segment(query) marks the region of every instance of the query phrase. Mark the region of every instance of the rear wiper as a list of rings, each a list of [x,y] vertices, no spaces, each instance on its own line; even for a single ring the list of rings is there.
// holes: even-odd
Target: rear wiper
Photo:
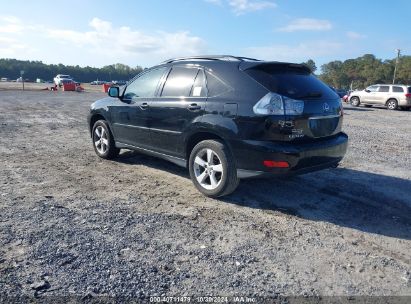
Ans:
[[[320,92],[311,92],[304,95],[300,95],[302,96],[297,97],[297,99],[312,98],[317,98],[322,97],[322,93]]]

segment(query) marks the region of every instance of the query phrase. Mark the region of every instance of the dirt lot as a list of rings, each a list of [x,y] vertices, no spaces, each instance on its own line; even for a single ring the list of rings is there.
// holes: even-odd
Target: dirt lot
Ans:
[[[92,101],[104,97],[102,93],[0,91],[0,298],[34,296],[41,297],[63,295],[95,297],[121,295],[137,299],[157,295],[245,295],[254,296],[297,295],[411,295],[411,111],[390,111],[383,109],[345,107],[345,130],[350,136],[349,152],[339,168],[292,178],[288,180],[254,180],[242,181],[236,193],[221,200],[208,199],[196,191],[185,170],[167,162],[125,150],[116,161],[103,161],[94,154],[86,123],[88,108]]]

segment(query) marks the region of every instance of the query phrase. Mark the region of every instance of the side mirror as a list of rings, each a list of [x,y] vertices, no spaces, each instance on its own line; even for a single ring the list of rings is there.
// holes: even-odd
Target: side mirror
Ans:
[[[110,87],[108,91],[108,95],[111,97],[115,98],[119,98],[120,97],[119,88],[117,87]]]
[[[367,89],[363,90],[368,93],[372,92],[371,91]]]

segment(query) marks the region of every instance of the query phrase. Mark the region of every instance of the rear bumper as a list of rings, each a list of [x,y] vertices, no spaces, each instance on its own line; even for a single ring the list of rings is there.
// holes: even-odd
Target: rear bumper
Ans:
[[[239,178],[258,177],[271,177],[277,175],[294,175],[306,173],[336,166],[342,159],[346,152],[348,144],[348,136],[342,132],[331,138],[323,139],[310,143],[278,143],[267,141],[258,141],[250,140],[234,141],[230,143],[237,165]],[[268,168],[263,165],[264,160],[285,161],[289,164],[289,168]]]

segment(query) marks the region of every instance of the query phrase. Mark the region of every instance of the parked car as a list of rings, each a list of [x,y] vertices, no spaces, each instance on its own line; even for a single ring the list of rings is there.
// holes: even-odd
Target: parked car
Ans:
[[[122,86],[120,85],[125,85],[127,82],[123,80],[113,80],[111,83],[115,85]]]
[[[338,94],[340,98],[343,98],[346,94],[347,96],[347,90],[341,89],[337,89],[335,90],[337,94]]]
[[[102,85],[106,83],[106,81],[102,81],[97,80],[93,81],[89,84],[92,85]]]
[[[343,115],[341,101],[338,95],[311,73],[308,67],[301,64],[270,62],[231,56],[206,56],[172,59],[144,71],[124,87],[110,87],[109,97],[94,102],[91,106],[88,121],[94,150],[99,157],[109,159],[117,157],[121,149],[130,149],[168,160],[188,169],[193,183],[200,192],[211,197],[218,197],[234,192],[241,178],[282,176],[305,173],[337,166],[346,152],[348,137],[341,130]]]
[[[6,82],[10,81],[9,78],[5,77],[2,77],[0,80],[0,82]]]
[[[349,99],[351,104],[357,107],[361,104],[365,105],[366,107],[370,107],[375,105],[379,105],[386,106],[389,110],[403,109],[407,109],[411,108],[411,86],[409,85],[375,84],[377,85],[372,85],[361,91],[356,91],[352,92]]]
[[[62,83],[66,83],[70,81],[73,81],[72,77],[68,75],[58,74],[54,79],[55,86],[56,85],[60,87],[64,84]]]

